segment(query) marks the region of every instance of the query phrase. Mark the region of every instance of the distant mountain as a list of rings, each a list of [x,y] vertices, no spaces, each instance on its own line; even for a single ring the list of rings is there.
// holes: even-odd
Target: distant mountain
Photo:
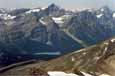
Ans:
[[[49,5],[51,6],[47,6],[49,7],[45,9],[45,12],[50,16],[60,16],[65,14],[65,10],[61,8],[60,9],[57,5],[53,4]]]
[[[114,24],[115,24],[113,20],[112,14],[110,12],[112,11],[109,11],[109,9],[104,10],[106,11],[100,12],[100,10],[96,11],[97,12],[93,11],[92,12],[88,11],[88,10],[77,13],[75,17],[74,15],[71,20],[66,23],[66,25],[65,25],[69,32],[81,40],[82,40],[87,43],[90,44],[95,44],[95,43],[109,38],[113,36],[114,36],[115,32],[114,34],[114,27],[115,29]],[[98,13],[99,12],[101,13]]]
[[[15,57],[14,53],[18,51],[20,52],[15,55],[23,55],[21,52],[23,51],[27,53],[25,56],[28,56],[28,54],[30,58],[28,59],[33,59],[32,56],[36,54],[34,53],[41,53],[54,52],[59,52],[60,55],[56,56],[57,57],[61,55],[67,54],[79,49],[87,47],[94,44],[98,43],[114,36],[115,36],[115,20],[114,11],[111,10],[107,7],[103,7],[97,10],[88,9],[81,11],[71,11],[61,8],[58,6],[54,4],[52,4],[47,7],[43,9],[44,8],[38,8],[28,9],[24,8],[20,9],[9,10],[3,11],[6,9],[1,9],[0,16],[0,42],[2,46],[0,47],[1,49],[0,51],[1,53],[8,50],[9,54],[8,55],[14,55],[14,59]],[[39,59],[39,57],[35,57],[34,59]],[[9,64],[15,63],[15,59],[14,61]],[[1,59],[1,65],[4,64],[4,62],[3,64]],[[48,59],[51,59],[51,57],[48,57]],[[12,61],[12,56],[11,58],[9,57],[11,59]],[[20,61],[24,60],[22,59],[23,60],[18,60]],[[9,48],[11,49],[6,49]],[[7,60],[6,63],[7,65]],[[13,49],[13,53],[12,51]],[[7,58],[7,54],[6,57]]]
[[[31,10],[29,9],[23,8],[21,9],[16,9],[9,12],[10,15],[17,15],[25,13],[25,12]]]

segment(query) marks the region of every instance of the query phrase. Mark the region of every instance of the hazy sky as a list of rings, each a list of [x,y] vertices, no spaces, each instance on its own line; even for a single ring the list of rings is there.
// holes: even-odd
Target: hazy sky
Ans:
[[[107,5],[112,8],[114,9],[115,7],[115,0],[0,0],[0,8],[30,8],[41,7],[45,7],[51,4],[52,3],[54,3],[62,7],[70,9],[83,8],[98,8],[102,6]]]

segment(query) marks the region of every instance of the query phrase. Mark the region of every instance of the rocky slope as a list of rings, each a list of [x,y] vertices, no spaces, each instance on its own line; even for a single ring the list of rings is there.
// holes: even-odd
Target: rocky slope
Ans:
[[[45,73],[53,71],[56,72],[54,71],[60,72],[60,71],[68,73],[73,73],[80,76],[102,76],[100,75],[104,76],[104,74],[111,75],[109,76],[114,76],[115,74],[115,38],[112,38],[108,40],[98,44],[92,46],[87,48],[76,51],[67,55],[63,56],[59,58],[48,61],[42,62],[37,63],[37,62],[35,63],[23,66],[20,66],[9,70],[3,73],[0,74],[3,75],[29,75],[31,73],[34,75],[34,73],[38,73],[38,76],[39,76],[39,70],[41,70],[45,72]],[[33,71],[35,72],[31,72],[32,71]],[[34,70],[31,70],[32,69]],[[88,75],[85,75],[86,74]]]

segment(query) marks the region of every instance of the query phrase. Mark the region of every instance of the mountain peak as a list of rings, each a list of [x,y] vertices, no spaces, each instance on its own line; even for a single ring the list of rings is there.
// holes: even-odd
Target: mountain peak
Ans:
[[[48,6],[50,7],[57,7],[59,6],[54,3],[53,3]]]
[[[103,6],[101,9],[102,13],[104,11],[110,11],[110,8],[107,6]]]
[[[53,3],[52,4],[48,6],[48,8],[55,9],[59,9],[59,6]]]

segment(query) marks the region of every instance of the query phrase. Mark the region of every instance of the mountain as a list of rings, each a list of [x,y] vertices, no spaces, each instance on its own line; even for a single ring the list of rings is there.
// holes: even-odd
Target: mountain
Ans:
[[[37,60],[45,60],[50,59],[61,56],[65,54],[70,53],[76,50],[78,50],[82,48],[85,48],[110,38],[114,36],[115,36],[115,24],[114,11],[111,10],[107,7],[103,7],[97,10],[88,9],[81,11],[76,11],[74,12],[69,10],[69,11],[54,4],[52,4],[47,7],[43,9],[44,8],[40,8],[26,9],[27,8],[8,10],[3,12],[3,8],[2,10],[1,8],[2,12],[0,12],[0,44],[2,45],[0,51],[1,54],[7,51],[8,53],[8,55],[6,53],[5,57],[3,55],[3,60],[1,59],[1,66],[3,65],[7,65],[9,64],[16,63],[18,59],[14,59],[13,62],[12,61],[12,59],[16,57],[21,55],[21,60],[20,58],[18,62],[23,61],[23,59],[22,59],[24,55],[28,57],[29,60],[33,59]],[[7,64],[8,60],[4,63],[2,63],[5,58],[6,59],[8,58],[8,56],[12,63]],[[40,59],[39,58],[39,54],[41,54],[43,55]],[[10,55],[14,56],[13,57],[9,57]],[[52,55],[51,55],[53,52],[53,58]],[[58,52],[58,55],[54,55],[57,54]],[[24,53],[24,54],[22,53],[23,51]],[[45,56],[44,56],[43,54],[45,54]],[[26,51],[26,55],[25,53]]]
[[[52,4],[49,6],[47,6],[49,7],[45,9],[45,12],[50,16],[55,16],[53,17],[57,16],[60,16],[65,14],[65,10],[61,8],[60,8],[56,5],[54,3]]]
[[[102,9],[95,11],[97,12],[93,11],[92,12],[87,10],[77,13],[75,17],[74,15],[71,20],[66,23],[65,27],[67,28],[70,33],[81,40],[82,40],[87,43],[90,44],[94,44],[99,41],[105,40],[113,36],[114,36],[114,30],[115,26],[114,28],[114,23],[112,15],[110,12],[112,11],[108,10],[110,9],[106,7],[106,10],[104,7],[103,10],[101,13],[96,13],[99,12],[103,9],[101,8]],[[81,33],[82,31],[82,35]]]
[[[48,71],[48,74],[52,74],[54,73],[55,75],[52,76],[57,76],[56,74],[60,74],[61,72],[61,75],[65,73],[62,72],[65,72],[69,74],[69,73],[73,73],[77,75],[78,76],[107,76],[105,75],[110,76],[114,76],[115,74],[114,72],[115,68],[115,39],[114,37],[110,39],[95,45],[79,50],[63,56],[62,57],[47,61],[37,62],[27,65],[23,66],[23,65],[12,69],[5,72],[0,75],[19,75],[17,74],[22,75],[31,75],[29,74],[36,75],[34,74],[38,75],[41,74],[42,76],[45,72],[45,75]],[[75,75],[71,75],[69,76],[74,76]],[[45,76],[47,76],[46,74]],[[66,75],[68,76],[70,75]]]
[[[13,15],[18,15],[26,12],[30,10],[30,9],[23,8],[21,9],[16,9],[9,12],[9,14],[15,16]]]
[[[50,17],[43,17],[44,21],[45,19],[48,24],[45,25],[41,22],[39,21],[43,18],[40,18],[37,16],[36,17],[36,12],[28,13],[26,13],[15,16],[17,17],[13,19],[10,18],[10,20],[8,16],[8,19],[6,14],[5,20],[1,21],[2,24],[1,25],[0,36],[1,34],[0,41],[0,42],[4,44],[3,46],[4,46],[3,50],[1,50],[1,54],[4,53],[5,56],[1,55],[2,57],[3,59],[0,60],[1,62],[1,66],[3,66],[7,65],[21,61],[32,59],[45,60],[60,56],[61,55],[67,52],[64,51],[70,51],[72,49],[78,49],[82,47],[81,45],[75,42],[70,38],[63,33],[58,26],[58,24],[53,21]],[[51,52],[55,53],[59,52],[59,55],[44,55],[42,56],[36,53],[53,53]],[[77,47],[67,47],[69,46],[73,45],[72,44]],[[3,52],[7,51],[8,51],[8,54]],[[27,54],[20,53],[22,52],[26,53]],[[20,56],[20,57],[18,60],[17,57]],[[4,25],[4,26],[2,25],[3,23]],[[66,41],[69,40],[69,42]],[[5,62],[2,61],[5,60]],[[24,57],[26,58],[21,58]],[[7,59],[8,57],[8,61]],[[11,49],[8,49],[9,48]]]

